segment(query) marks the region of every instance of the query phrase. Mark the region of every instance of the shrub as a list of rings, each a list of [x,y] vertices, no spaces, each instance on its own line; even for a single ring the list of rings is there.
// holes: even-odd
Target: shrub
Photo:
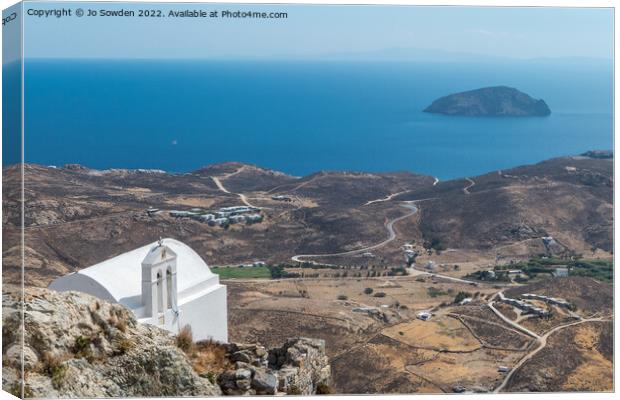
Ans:
[[[207,379],[208,379],[210,383],[215,384],[216,382],[216,376],[214,372],[212,371],[208,371],[205,375]]]
[[[19,381],[21,382],[16,382],[11,386],[6,390],[13,395],[18,398],[22,398],[22,386],[23,382]],[[35,397],[33,392],[32,391],[32,390],[28,385],[24,384],[23,389],[23,398],[31,398]]]
[[[193,336],[191,328],[189,325],[185,325],[178,334],[176,338],[176,343],[178,348],[179,348],[187,354],[191,354],[193,347]]]
[[[91,345],[91,338],[80,335],[75,338],[73,349],[74,354],[78,357],[89,358],[92,356],[90,345]]]
[[[43,361],[43,369],[46,374],[50,376],[53,387],[57,389],[61,387],[64,381],[66,374],[67,366],[63,364],[63,360],[55,356],[48,352],[43,355],[42,363]]]
[[[132,341],[126,338],[123,338],[118,341],[116,348],[116,354],[121,355],[126,353],[132,349],[135,345]]]
[[[468,292],[461,291],[455,296],[454,303],[459,303],[466,298],[472,297],[470,296],[472,295]]]
[[[374,290],[371,288],[365,288],[364,291],[364,293],[368,295],[372,294]]]
[[[327,394],[332,394],[333,392],[330,386],[325,383],[319,383],[317,386],[316,390],[316,394],[322,395]]]
[[[429,287],[427,290],[427,292],[428,296],[433,298],[447,294],[446,292],[440,289],[438,289],[434,287]]]
[[[431,241],[424,243],[424,247],[428,249],[434,249],[439,255],[441,251],[442,251],[446,249],[447,247],[442,241],[440,238],[435,237],[430,240]]]
[[[298,386],[292,384],[287,392],[288,395],[301,395],[302,393]]]

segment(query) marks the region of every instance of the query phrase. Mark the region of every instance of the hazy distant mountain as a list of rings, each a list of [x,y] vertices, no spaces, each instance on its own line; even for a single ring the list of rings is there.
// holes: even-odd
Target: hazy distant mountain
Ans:
[[[611,64],[613,60],[603,58],[581,57],[547,57],[525,58],[512,57],[451,51],[428,48],[416,48],[395,47],[375,50],[342,52],[309,55],[307,54],[288,55],[282,54],[272,56],[278,59],[308,59],[342,61],[360,61],[423,62],[513,62],[542,62],[594,63]]]

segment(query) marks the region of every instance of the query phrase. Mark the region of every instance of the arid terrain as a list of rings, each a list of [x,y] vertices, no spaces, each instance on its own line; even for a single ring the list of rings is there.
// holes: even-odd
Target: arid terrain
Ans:
[[[301,336],[324,339],[332,371],[333,391],[342,393],[477,392],[514,391],[613,391],[613,289],[608,276],[613,273],[613,159],[596,155],[557,158],[536,164],[443,182],[431,177],[404,172],[379,174],[343,172],[322,172],[298,178],[251,165],[236,163],[212,165],[190,173],[174,174],[151,170],[94,170],[74,164],[59,168],[28,164],[24,166],[24,249],[26,286],[45,287],[54,279],[166,236],[176,238],[194,248],[210,266],[234,268],[257,262],[265,263],[273,279],[240,278],[224,280],[229,292],[229,339],[278,347],[290,337]],[[21,275],[20,170],[14,166],[3,170],[3,275],[5,284],[18,283]],[[222,207],[257,207],[261,222],[217,225],[199,218]],[[492,277],[481,279],[481,271]]]

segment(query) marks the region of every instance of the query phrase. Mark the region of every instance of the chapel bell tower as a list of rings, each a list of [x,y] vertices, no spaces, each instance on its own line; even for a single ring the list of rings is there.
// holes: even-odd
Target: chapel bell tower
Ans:
[[[142,284],[141,301],[145,308],[145,317],[151,317],[155,325],[165,325],[165,316],[168,310],[177,311],[177,254],[165,244],[161,238],[157,245],[151,248],[149,252],[142,262]]]

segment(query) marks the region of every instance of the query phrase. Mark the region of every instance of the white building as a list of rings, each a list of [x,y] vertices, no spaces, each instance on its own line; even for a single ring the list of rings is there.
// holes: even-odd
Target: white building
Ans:
[[[474,300],[471,298],[465,298],[459,302],[459,305],[465,305],[470,303]]]
[[[177,334],[184,325],[191,326],[194,340],[212,339],[222,342],[227,342],[227,303],[226,286],[220,284],[218,275],[211,272],[207,264],[193,249],[181,242],[173,239],[164,239],[128,252],[76,272],[57,279],[50,284],[49,288],[59,291],[78,291],[93,295],[107,301],[119,303],[132,310],[139,322],[155,325]]]
[[[429,311],[420,311],[422,312],[418,312],[416,315],[417,318],[423,321],[426,321],[430,319],[432,315]]]

